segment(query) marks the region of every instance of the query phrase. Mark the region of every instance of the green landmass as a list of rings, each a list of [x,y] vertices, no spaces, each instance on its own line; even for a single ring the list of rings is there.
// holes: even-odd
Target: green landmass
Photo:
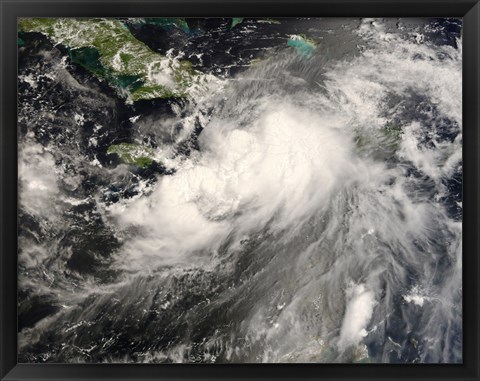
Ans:
[[[403,131],[402,127],[391,122],[387,122],[382,130],[385,140],[385,144],[394,151],[398,149],[400,145],[403,132]]]
[[[235,28],[234,27],[242,22],[244,18],[240,18],[242,17],[238,18],[232,18],[231,27],[231,28]]]
[[[190,30],[189,26],[186,20],[182,18],[146,18],[142,19],[139,19],[141,23],[151,24],[158,25],[168,31],[174,29],[174,28],[179,29],[188,34]]]
[[[275,24],[280,24],[282,23],[278,20],[271,18],[267,18],[265,19],[258,19],[257,21],[258,23]]]
[[[105,79],[114,86],[126,91],[128,98],[133,101],[144,99],[179,97],[186,97],[190,86],[198,80],[198,74],[192,67],[190,61],[174,60],[151,50],[148,46],[135,38],[121,21],[114,19],[46,18],[20,18],[19,23],[20,32],[38,32],[44,34],[56,44],[60,44],[68,49],[71,60],[84,67],[97,76]],[[183,19],[157,19],[166,25],[170,22],[183,28],[188,28],[188,24]]]
[[[395,124],[391,122],[387,122],[384,127],[383,131],[385,135],[395,140],[398,140],[401,136],[403,132],[402,127]]]
[[[356,129],[353,140],[356,146],[361,152],[366,150],[372,152],[372,148],[380,150],[385,153],[392,154],[396,152],[400,146],[402,139],[403,130],[402,127],[388,120],[383,127],[378,129],[378,131],[367,134],[366,132],[361,129]]]
[[[265,21],[269,24],[280,24],[282,23],[278,20],[276,20],[272,18],[267,18]]]
[[[150,166],[154,162],[153,155],[153,150],[152,148],[136,144],[128,143],[121,143],[119,144],[110,145],[107,150],[107,154],[114,154],[118,155],[121,161],[127,164],[135,165],[142,168]]]

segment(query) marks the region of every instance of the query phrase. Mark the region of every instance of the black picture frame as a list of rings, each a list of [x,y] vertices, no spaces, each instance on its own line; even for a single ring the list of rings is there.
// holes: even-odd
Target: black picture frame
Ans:
[[[1,301],[0,334],[0,380],[99,380],[103,379],[122,380],[229,380],[302,379],[335,380],[479,380],[479,275],[479,197],[480,97],[480,5],[478,0],[261,0],[121,0],[114,1],[0,0],[1,47],[0,164],[1,264],[0,273]],[[16,307],[17,241],[16,220],[17,212],[16,69],[17,50],[16,39],[17,17],[101,17],[170,16],[195,17],[260,16],[277,17],[300,16],[397,17],[463,17],[463,160],[464,180],[463,253],[463,324],[464,364],[429,364],[407,365],[379,364],[263,364],[211,365],[177,364],[172,365],[108,364],[17,364],[17,322]]]

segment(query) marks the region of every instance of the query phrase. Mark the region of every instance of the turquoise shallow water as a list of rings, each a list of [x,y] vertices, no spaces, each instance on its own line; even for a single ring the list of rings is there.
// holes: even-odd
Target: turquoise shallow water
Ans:
[[[287,42],[288,46],[294,47],[300,55],[307,58],[311,57],[315,49],[315,45],[313,43],[306,40],[302,38],[300,39],[294,39],[290,38]]]

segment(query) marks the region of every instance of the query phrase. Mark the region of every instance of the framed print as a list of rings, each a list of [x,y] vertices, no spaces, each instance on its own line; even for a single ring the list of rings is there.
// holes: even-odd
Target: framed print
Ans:
[[[307,379],[478,380],[478,274],[479,68],[480,6],[477,1],[257,1],[84,1],[2,1],[1,216],[1,380],[92,379]]]

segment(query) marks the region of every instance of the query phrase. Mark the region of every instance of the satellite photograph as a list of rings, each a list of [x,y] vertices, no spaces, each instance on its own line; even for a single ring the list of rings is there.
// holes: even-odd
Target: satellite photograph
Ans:
[[[462,363],[462,19],[450,18],[236,18],[19,18],[18,27],[18,363]]]

